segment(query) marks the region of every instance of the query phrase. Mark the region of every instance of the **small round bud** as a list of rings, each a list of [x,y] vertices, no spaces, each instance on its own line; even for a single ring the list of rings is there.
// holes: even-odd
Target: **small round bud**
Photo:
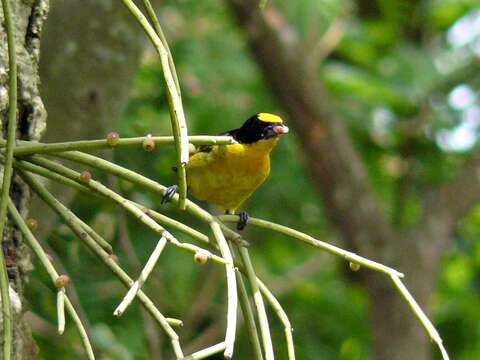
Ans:
[[[200,250],[196,252],[194,256],[194,261],[198,264],[203,265],[207,263],[209,256],[205,251],[201,250]]]
[[[109,132],[106,137],[107,143],[109,146],[113,147],[117,145],[119,141],[119,134],[116,132]]]
[[[80,180],[83,182],[87,183],[91,180],[92,176],[90,172],[91,171],[85,170],[80,174]]]
[[[353,262],[349,262],[349,266],[351,270],[355,272],[360,270],[361,267],[360,264]]]
[[[142,145],[144,150],[148,152],[150,152],[154,150],[155,148],[155,142],[152,137],[149,133],[143,141]]]
[[[113,254],[110,254],[109,256],[114,262],[118,263],[119,259],[117,255]]]
[[[52,255],[48,253],[46,253],[46,256],[49,261],[52,262],[54,261],[54,259]]]
[[[64,287],[70,283],[70,277],[66,275],[59,275],[55,281],[55,286],[59,289]]]
[[[28,218],[26,221],[26,223],[29,229],[33,231],[35,231],[38,227],[38,221],[36,219],[32,218]]]

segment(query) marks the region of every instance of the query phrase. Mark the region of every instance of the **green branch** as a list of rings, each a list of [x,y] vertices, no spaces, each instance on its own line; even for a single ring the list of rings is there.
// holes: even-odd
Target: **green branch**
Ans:
[[[33,251],[37,256],[50,277],[54,286],[59,276],[59,275],[49,259],[47,255],[33,234],[30,230],[11,200],[9,200],[8,207],[9,214],[22,233],[28,244]],[[83,325],[76,311],[67,296],[65,295],[64,299],[67,311],[73,319],[81,338],[89,360],[94,360],[95,358],[89,338]]]
[[[170,69],[173,75],[176,88],[178,95],[181,96],[181,91],[175,66],[172,55],[165,36],[162,29],[158,19],[152,6],[149,0],[142,0],[142,4],[152,24],[155,31],[159,37],[168,54],[168,57]]]
[[[364,266],[378,272],[388,275],[394,284],[396,288],[412,310],[413,314],[417,317],[429,336],[437,345],[441,353],[444,360],[449,360],[448,355],[443,345],[442,339],[431,322],[409,292],[401,280],[403,274],[394,269],[385,266],[334,246],[316,239],[299,231],[277,224],[267,221],[249,217],[249,224],[281,233],[288,236],[295,238],[333,254],[341,257],[348,261]],[[238,222],[239,218],[237,215],[222,215],[217,218],[227,222]]]
[[[257,279],[248,251],[245,247],[238,247],[238,252],[240,256],[241,262],[245,268],[246,275],[252,292],[255,306],[257,310],[261,336],[266,360],[274,360],[274,355],[273,348],[268,320],[264,303],[263,298],[258,286]]]
[[[90,179],[86,181],[82,178],[82,174],[68,168],[58,163],[42,158],[39,156],[33,156],[28,159],[28,161],[64,176],[72,180],[83,184],[88,188],[114,202],[123,208],[143,224],[154,232],[161,236],[166,238],[168,242],[181,249],[194,253],[199,251],[203,251],[214,261],[225,265],[225,260],[222,258],[202,248],[192,244],[180,242],[172,234],[167,231],[139,207],[135,205],[130,201],[118,194],[96,180]]]
[[[293,337],[293,329],[286,313],[282,307],[280,303],[263,282],[257,277],[257,283],[263,295],[268,302],[271,306],[284,327],[285,336],[287,344],[288,358],[290,360],[295,360],[295,355]]]
[[[15,145],[16,127],[17,97],[17,70],[14,28],[12,22],[9,4],[9,0],[2,0],[5,28],[7,36],[9,71],[9,103],[7,132],[6,151],[0,200],[0,244],[3,245],[3,237],[7,211],[7,201],[9,196],[12,174],[13,150]],[[3,325],[3,356],[4,360],[8,360],[11,358],[12,342],[12,317],[9,293],[9,281],[3,249],[3,246],[0,246],[0,292],[2,303]]]
[[[30,172],[64,185],[87,194],[92,195],[100,196],[100,194],[91,191],[85,185],[81,184],[55,172],[23,160],[14,160],[14,168],[16,168]],[[211,244],[208,236],[180,222],[165,215],[148,208],[140,204],[130,201],[134,205],[160,224],[172,228],[192,237],[197,240],[204,243]],[[108,245],[104,247],[107,252],[111,252],[111,247],[110,250]],[[0,154],[0,159],[2,158]]]
[[[279,232],[297,239],[340,257],[354,264],[358,264],[379,272],[386,274],[393,279],[400,279],[404,275],[394,269],[370,260],[348,251],[342,249],[330,244],[318,240],[308,235],[281,225],[258,219],[250,218],[250,224]],[[157,194],[162,195],[166,188],[162,185],[130,170],[97,157],[79,152],[67,152],[56,154],[56,156],[88,165],[109,173],[116,175]],[[207,223],[212,224],[214,218],[207,212],[192,202],[187,201],[187,210],[199,219]],[[294,352],[291,331],[291,327],[286,314],[279,312],[277,313],[284,324],[290,360],[294,358]],[[217,217],[222,221],[231,222],[238,222],[238,216],[226,215]],[[434,341],[436,341],[445,357],[446,353],[434,333],[429,333]],[[241,236],[230,230],[234,236],[241,238]],[[222,226],[218,232],[227,231]],[[173,198],[174,202],[178,201],[178,195]],[[270,297],[266,297],[269,302],[274,300]],[[261,292],[265,294],[260,284],[259,284]],[[427,326],[427,331],[434,326]],[[221,254],[228,263],[224,253]],[[227,345],[232,343],[226,341]],[[218,223],[219,228],[222,224]],[[403,293],[404,299],[407,299]]]
[[[249,218],[249,224],[281,233],[288,236],[295,238],[301,241],[314,246],[346,260],[350,262],[356,263],[376,271],[389,275],[394,275],[400,278],[404,276],[403,274],[394,269],[360,256],[356,254],[319,240],[301,232],[282,225],[277,224],[268,221],[255,218]],[[224,222],[238,222],[239,217],[236,215],[222,215],[217,217]]]
[[[251,306],[248,298],[248,294],[242,277],[239,271],[236,271],[237,284],[238,288],[239,300],[240,305],[246,325],[248,336],[252,346],[255,360],[263,360],[263,358],[258,332],[256,325],[255,320]]]
[[[225,342],[222,342],[217,344],[201,350],[194,353],[182,359],[183,360],[199,360],[203,359],[208,358],[224,350],[225,350],[226,346]]]
[[[213,220],[210,224],[211,229],[221,253],[226,262],[225,269],[226,267],[227,293],[227,325],[225,339],[225,346],[224,357],[227,359],[232,359],[235,340],[237,317],[238,300],[236,278],[232,255],[230,249],[219,224],[217,221]]]
[[[54,210],[80,240],[88,246],[93,252],[120,280],[126,287],[132,287],[133,281],[112,258],[112,257],[99,246],[84,229],[81,223],[75,215],[55,198],[51,193],[32,176],[25,172],[20,171],[21,177],[30,187],[48,206]],[[178,336],[169,323],[167,319],[160,312],[149,298],[140,290],[137,294],[137,297],[145,308],[155,319],[169,337],[176,356],[178,358],[183,358],[183,354],[180,345]]]
[[[140,275],[130,288],[120,304],[117,307],[114,311],[114,315],[121,316],[129,305],[132,303],[138,292],[141,288],[153,270],[161,255],[167,243],[167,239],[162,236],[158,242],[155,248],[151,254],[145,266],[141,271]]]
[[[121,0],[132,15],[142,27],[151,41],[158,53],[160,57],[165,85],[171,120],[172,132],[174,137],[177,156],[177,176],[179,188],[179,198],[178,205],[180,209],[184,210],[185,206],[187,193],[186,174],[186,165],[189,160],[188,137],[187,127],[181,98],[179,93],[176,88],[174,77],[172,73],[173,69],[170,68],[168,52],[161,40],[145,17],[137,7],[132,0]]]
[[[121,138],[113,145],[107,139],[103,139],[76,141],[53,143],[41,143],[25,141],[20,141],[14,150],[14,156],[22,156],[45,153],[52,153],[77,150],[93,150],[111,148],[135,146],[141,146],[146,138],[152,141],[157,145],[170,145],[175,143],[173,136],[152,136],[150,137],[143,137]],[[188,137],[188,141],[194,145],[226,145],[236,143],[230,136],[214,136],[198,135]],[[6,141],[0,138],[0,148],[6,146]]]

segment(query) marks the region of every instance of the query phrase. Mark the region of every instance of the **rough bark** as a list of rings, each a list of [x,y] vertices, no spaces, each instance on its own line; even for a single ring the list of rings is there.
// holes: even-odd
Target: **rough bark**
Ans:
[[[42,81],[41,91],[49,117],[48,125],[44,140],[48,142],[98,138],[113,130],[127,102],[133,77],[138,66],[145,42],[145,37],[141,30],[120,2],[110,1],[84,0],[80,1],[53,1],[42,39],[42,58],[40,64],[40,73]],[[49,235],[56,222],[56,216],[45,216],[40,219],[39,236],[43,238]],[[75,192],[65,187],[51,185],[50,189],[56,197],[66,204],[70,202]],[[53,215],[47,207],[39,201],[35,201],[33,206],[35,213],[45,213]]]
[[[46,113],[39,92],[39,80],[38,71],[40,38],[42,27],[48,11],[49,0],[24,1],[16,0],[10,2],[15,30],[15,34],[18,69],[18,91],[17,138],[28,140],[39,140],[46,123]],[[28,326],[24,318],[25,306],[23,294],[23,289],[32,266],[28,249],[24,245],[19,231],[8,222],[2,240],[2,248],[5,254],[10,283],[14,293],[12,297],[13,319],[13,345],[12,358],[19,360],[33,359],[37,353],[37,349]],[[8,60],[6,34],[3,25],[0,30],[0,114],[2,137],[5,137],[8,108]],[[28,189],[14,176],[10,193],[15,204],[22,214],[26,216],[29,197]],[[2,20],[3,24],[3,12],[0,8]]]
[[[365,256],[397,268],[406,274],[406,284],[421,306],[428,312],[428,300],[435,286],[441,256],[445,250],[456,222],[472,205],[474,200],[462,201],[465,196],[459,196],[459,188],[463,189],[462,194],[470,194],[464,190],[479,187],[476,177],[472,178],[471,173],[477,171],[474,160],[466,173],[450,186],[433,192],[432,200],[427,203],[426,211],[430,212],[416,228],[408,232],[397,231],[386,219],[380,203],[375,195],[360,155],[353,145],[344,121],[331,107],[327,91],[306,59],[300,53],[296,33],[283,18],[281,13],[271,3],[263,12],[258,9],[258,0],[227,0],[239,25],[244,32],[254,58],[263,73],[266,82],[288,116],[289,124],[294,127],[302,143],[314,184],[323,198],[326,213],[331,223],[349,246]],[[371,297],[371,317],[373,336],[373,358],[381,360],[425,360],[429,357],[430,347],[425,332],[387,279],[377,274],[366,273],[363,279],[365,286]],[[443,206],[455,197],[454,207]]]

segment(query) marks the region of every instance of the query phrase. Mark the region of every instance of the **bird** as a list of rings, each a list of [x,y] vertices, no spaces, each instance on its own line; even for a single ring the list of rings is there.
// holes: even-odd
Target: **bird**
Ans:
[[[274,114],[261,112],[249,117],[241,127],[219,134],[230,136],[234,139],[236,143],[225,145],[209,145],[199,146],[191,156],[186,168],[187,184],[189,191],[195,198],[225,209],[227,214],[234,214],[267,178],[270,172],[270,153],[277,144],[280,136],[289,132],[289,128],[284,124],[281,117]],[[248,222],[248,214],[243,210],[239,214],[238,230],[243,230]],[[168,188],[164,193],[162,203],[168,202],[178,189],[175,185]]]

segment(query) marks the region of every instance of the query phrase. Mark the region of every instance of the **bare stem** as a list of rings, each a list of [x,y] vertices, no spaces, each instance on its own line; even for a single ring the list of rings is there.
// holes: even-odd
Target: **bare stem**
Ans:
[[[233,265],[233,258],[223,233],[218,222],[212,221],[210,224],[211,229],[219,247],[221,253],[226,262],[227,294],[227,326],[225,338],[225,348],[224,355],[226,359],[231,359],[233,355],[237,318],[237,308],[238,304],[237,289],[234,266]]]
[[[225,342],[222,342],[217,344],[201,350],[190,355],[182,359],[183,360],[199,360],[207,358],[224,350],[225,350],[226,346]]]
[[[348,261],[352,261],[375,271],[383,273],[389,276],[395,286],[407,303],[414,314],[419,320],[432,340],[437,344],[444,360],[448,360],[449,358],[440,336],[433,325],[420,307],[414,299],[400,279],[404,275],[394,269],[367,259],[329,244],[316,239],[308,235],[282,225],[277,224],[263,220],[253,218],[249,218],[249,224],[278,232],[295,238],[327,251],[343,258]],[[238,216],[232,215],[223,215],[218,218],[228,222],[238,222]]]
[[[141,146],[146,137],[133,137],[129,138],[120,138],[117,143],[113,146],[109,144],[107,139],[86,140],[51,143],[42,143],[26,141],[19,141],[14,151],[14,156],[21,156],[45,153],[52,153],[79,150],[84,150],[111,149],[115,148]],[[224,145],[231,144],[235,142],[230,136],[216,136],[198,135],[188,137],[188,142],[194,145]],[[156,145],[171,145],[175,143],[174,137],[170,136],[153,136],[149,137]],[[0,139],[0,148],[5,147],[7,142],[3,139]]]
[[[22,233],[30,247],[40,260],[40,262],[49,275],[54,285],[59,275],[38,241],[28,227],[11,200],[9,200],[8,209],[10,216]],[[82,339],[87,356],[89,360],[94,360],[95,358],[89,338],[83,325],[75,309],[71,303],[67,295],[62,290],[58,290],[61,294],[62,300],[58,300],[59,295],[56,300],[61,302],[64,301],[67,311],[72,318]],[[59,313],[59,330],[64,328],[65,321],[64,314]],[[63,303],[59,304],[63,309]]]
[[[80,240],[86,244],[97,256],[121,281],[128,288],[132,286],[133,281],[102,247],[99,246],[84,229],[81,223],[75,215],[55,198],[48,190],[29,174],[20,170],[21,177],[40,198],[58,214]],[[137,294],[137,297],[145,308],[146,308],[164,330],[169,337],[171,341],[173,349],[177,358],[183,358],[183,353],[180,347],[178,336],[172,328],[166,319],[155,306],[151,300],[140,290]]]
[[[442,355],[443,360],[449,360],[449,357],[443,345],[443,342],[439,334],[431,322],[418,304],[398,276],[390,275],[391,279],[399,292],[411,309],[414,314],[418,319],[430,337],[437,345]]]
[[[181,96],[181,91],[175,66],[172,55],[165,36],[162,29],[158,19],[152,6],[149,0],[142,0],[142,4],[152,24],[155,31],[159,37],[166,50],[167,50],[170,69],[173,75],[178,95]]]
[[[186,165],[189,160],[189,148],[187,127],[181,98],[174,79],[169,61],[168,51],[155,31],[141,12],[137,7],[132,0],[121,0],[146,33],[159,55],[162,64],[163,76],[166,87],[166,93],[169,106],[172,130],[175,141],[175,145],[177,153],[177,176],[179,188],[179,198],[178,205],[180,209],[184,210],[185,208],[187,190],[186,177]]]
[[[295,360],[295,355],[293,337],[292,333],[293,331],[291,324],[286,313],[282,307],[280,303],[267,287],[261,280],[257,278],[257,283],[263,295],[268,302],[272,307],[277,316],[284,326],[284,330],[287,344],[288,354],[288,360]]]
[[[247,278],[253,294],[254,303],[257,310],[258,317],[265,355],[265,360],[274,360],[274,355],[273,348],[268,320],[262,295],[257,284],[257,278],[248,251],[245,247],[238,247],[238,251],[240,255],[241,261],[246,271]]]
[[[40,166],[44,167],[50,170],[77,182],[82,183],[87,187],[116,203],[132,215],[143,224],[154,232],[161,236],[164,236],[169,242],[178,247],[187,251],[194,253],[200,250],[205,251],[212,260],[223,264],[226,262],[223,259],[210,252],[195,245],[178,241],[173,235],[168,232],[145,212],[131,202],[99,182],[92,179],[87,181],[83,180],[81,174],[60,164],[35,155],[29,158],[28,161]]]
[[[154,250],[150,256],[144,268],[143,268],[139,277],[133,284],[130,288],[122,301],[115,310],[114,313],[115,316],[121,316],[129,305],[130,305],[145,282],[152,271],[165,247],[167,243],[167,239],[162,236],[158,242]]]
[[[248,294],[242,277],[239,271],[236,271],[236,276],[238,289],[239,299],[240,306],[243,314],[244,321],[245,321],[249,339],[253,349],[254,357],[257,360],[263,360],[262,350],[260,344],[258,331],[256,325],[255,320],[251,306],[248,298]]]
[[[3,244],[3,237],[7,211],[7,203],[9,196],[12,174],[13,151],[15,146],[16,126],[17,98],[17,70],[14,28],[11,17],[9,0],[2,0],[2,5],[7,36],[9,71],[9,103],[7,133],[6,150],[5,161],[3,169],[3,177],[0,201],[0,245]],[[4,360],[10,360],[12,347],[12,317],[9,293],[9,281],[3,249],[1,245],[0,252],[0,292],[2,303],[3,325],[3,356]]]
[[[357,263],[367,268],[389,275],[394,275],[400,278],[404,276],[403,274],[394,269],[360,256],[352,252],[340,248],[312,237],[306,234],[294,229],[268,221],[255,218],[249,218],[249,224],[281,233],[288,236],[295,238],[309,244],[335,255],[345,259],[347,261]],[[238,222],[238,215],[222,215],[218,217],[221,221],[230,222]]]
[[[58,328],[58,332],[61,336],[64,332],[65,330],[65,297],[66,297],[64,288],[62,288],[57,291],[57,308]]]

